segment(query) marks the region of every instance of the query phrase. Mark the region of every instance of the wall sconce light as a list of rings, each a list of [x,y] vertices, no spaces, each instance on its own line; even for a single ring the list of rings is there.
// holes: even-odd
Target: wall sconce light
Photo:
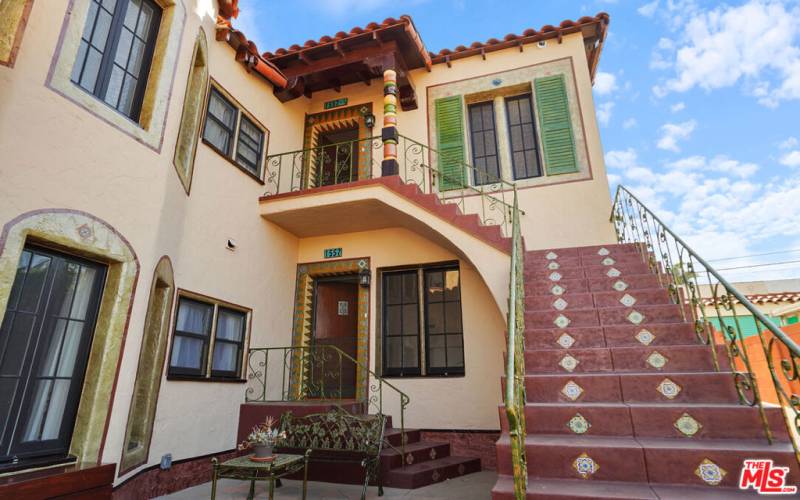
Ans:
[[[364,268],[359,271],[359,284],[364,287],[369,287],[371,283],[371,272],[369,268]]]
[[[376,118],[374,114],[370,111],[368,107],[364,106],[359,110],[363,117],[365,122],[365,124],[368,129],[372,129],[374,127]]]

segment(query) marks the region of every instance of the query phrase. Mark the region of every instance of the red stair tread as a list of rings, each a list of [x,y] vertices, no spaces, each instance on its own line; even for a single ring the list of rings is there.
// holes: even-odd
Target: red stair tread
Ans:
[[[418,442],[406,444],[405,449],[406,454],[421,450],[424,450],[437,447],[449,445],[449,442],[437,441],[418,441]],[[384,446],[381,453],[381,456],[393,456],[401,454],[402,450],[399,446],[391,447]]]
[[[529,483],[527,498],[753,498],[756,493],[734,490],[743,458],[767,457],[790,469],[789,482],[797,482],[800,473],[780,407],[765,409],[776,441],[768,443],[756,409],[739,403],[724,347],[718,352],[719,372],[711,361],[712,349],[697,339],[691,316],[683,317],[681,306],[673,303],[662,280],[648,268],[641,244],[620,244],[532,251],[525,253],[526,326],[527,394],[525,412],[531,420],[525,442],[528,458]],[[499,478],[492,493],[495,499],[513,498],[513,479],[510,475],[510,437],[502,405],[499,412],[504,434],[497,442]],[[729,472],[719,486],[707,486],[693,472],[704,457],[714,461]],[[588,480],[581,479],[570,462],[585,452],[601,465]],[[684,411],[695,417],[704,426],[691,438],[680,433],[673,424]],[[593,425],[586,434],[575,434],[566,423],[576,412],[583,412]],[[664,378],[672,379],[681,390],[672,400],[655,390]],[[571,379],[585,390],[572,402],[559,391]],[[644,362],[656,349],[668,359],[661,371]],[[571,373],[559,365],[566,353],[580,361]],[[644,328],[656,336],[649,346],[641,344],[635,336]],[[566,328],[557,328],[552,321],[561,313],[572,321]],[[566,333],[575,340],[569,348],[559,347],[559,337]],[[645,316],[638,326],[627,317],[634,309]],[[618,301],[627,293],[637,300],[630,308]],[[568,303],[561,312],[553,305],[560,297]],[[619,279],[628,285],[624,291],[614,290]],[[559,297],[551,291],[556,284],[565,290]],[[619,270],[619,276],[607,276],[606,268]],[[562,276],[557,282],[549,278],[554,271]],[[557,269],[550,269],[552,261],[558,263]],[[557,258],[547,259],[551,251]],[[604,262],[608,256],[615,262]]]
[[[448,456],[411,465],[407,465],[403,468],[396,468],[391,470],[384,475],[384,486],[407,488],[416,488],[443,481],[451,478],[458,477],[482,470],[480,458],[456,456]]]

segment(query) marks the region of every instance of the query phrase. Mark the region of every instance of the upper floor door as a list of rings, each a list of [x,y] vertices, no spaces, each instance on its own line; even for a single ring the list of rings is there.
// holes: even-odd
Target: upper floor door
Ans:
[[[0,465],[49,456],[67,456],[74,426],[106,272],[104,265],[41,248],[29,246],[22,253],[0,331]]]

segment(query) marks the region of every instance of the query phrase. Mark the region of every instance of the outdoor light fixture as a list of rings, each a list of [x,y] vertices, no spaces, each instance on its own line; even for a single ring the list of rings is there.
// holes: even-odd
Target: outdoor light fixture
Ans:
[[[359,284],[364,287],[369,287],[371,282],[371,272],[369,268],[364,268],[359,271]]]
[[[374,127],[376,118],[374,114],[365,106],[359,110],[363,117],[365,122],[365,124],[368,129],[372,129]]]

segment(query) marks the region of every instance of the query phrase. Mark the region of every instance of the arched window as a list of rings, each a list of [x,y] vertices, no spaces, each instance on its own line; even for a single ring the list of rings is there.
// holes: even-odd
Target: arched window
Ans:
[[[161,372],[165,357],[174,292],[173,270],[169,257],[163,256],[155,268],[148,304],[136,378],[128,418],[124,443],[120,465],[120,474],[124,474],[134,468],[147,462],[161,379]]]
[[[205,34],[201,28],[197,36],[184,100],[183,109],[173,163],[184,188],[188,194],[190,190],[195,155],[198,139],[209,73],[208,68],[207,45]]]

